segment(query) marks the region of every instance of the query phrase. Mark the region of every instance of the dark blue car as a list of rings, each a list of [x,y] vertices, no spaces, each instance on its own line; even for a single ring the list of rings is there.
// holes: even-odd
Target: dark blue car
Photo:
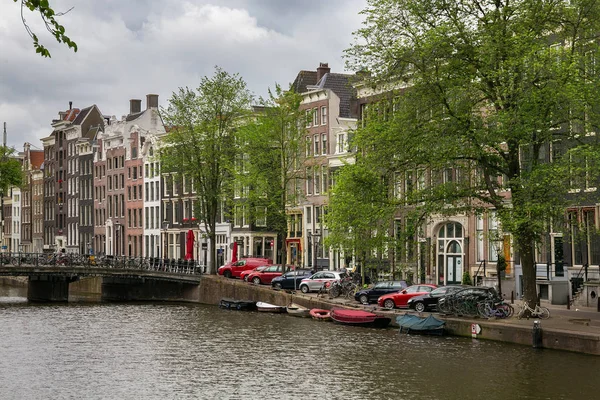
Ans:
[[[310,269],[295,269],[297,270],[290,271],[280,276],[273,278],[271,284],[273,288],[280,289],[287,289],[298,290],[301,280],[305,278],[309,277],[313,274]]]
[[[406,281],[400,280],[402,281],[384,281],[376,283],[373,287],[369,289],[365,289],[360,291],[355,294],[355,300],[363,304],[376,303],[378,298],[383,295],[397,292],[409,286]]]

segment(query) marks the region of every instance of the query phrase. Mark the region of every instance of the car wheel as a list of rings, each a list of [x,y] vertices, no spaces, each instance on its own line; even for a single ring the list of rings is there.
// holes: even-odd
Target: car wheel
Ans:
[[[365,305],[369,304],[367,295],[363,294],[364,295],[360,295],[359,300],[361,304]]]
[[[227,270],[229,271],[225,271],[223,275],[224,275],[225,278],[231,278],[231,275],[232,277],[231,271]]]
[[[243,280],[247,282],[248,280],[248,275],[245,275],[243,279]]]
[[[391,299],[386,299],[383,304],[384,308],[390,309],[394,309],[395,308],[395,304],[393,300]]]
[[[281,290],[282,288],[282,287],[281,283],[276,283],[273,285],[275,289]]]
[[[252,281],[253,283],[258,285],[259,283],[260,285],[261,281],[259,277],[254,277]]]
[[[420,313],[425,311],[426,309],[426,308],[423,302],[416,302],[414,306],[416,311]]]
[[[302,285],[301,284],[300,289],[302,293],[307,294],[309,291],[309,287],[306,285]]]

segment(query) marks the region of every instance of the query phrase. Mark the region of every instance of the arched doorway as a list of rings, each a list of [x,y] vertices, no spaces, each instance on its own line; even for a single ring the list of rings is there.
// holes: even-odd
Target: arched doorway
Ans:
[[[462,225],[457,222],[449,222],[442,225],[438,232],[438,269],[438,284],[460,284],[462,280],[464,260],[464,231]]]

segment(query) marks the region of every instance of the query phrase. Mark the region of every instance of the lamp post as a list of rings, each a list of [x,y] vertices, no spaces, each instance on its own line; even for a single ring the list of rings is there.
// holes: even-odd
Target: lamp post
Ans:
[[[169,222],[166,220],[164,220],[161,225],[162,230],[165,230],[164,234],[165,236],[163,240],[163,233],[162,231],[160,236],[161,240],[161,249],[162,249],[162,245],[164,242],[164,249],[160,250],[163,251],[162,258],[165,259],[167,258],[168,251],[168,238],[166,230],[170,229],[169,228]]]
[[[317,270],[317,255],[318,247],[321,235],[319,233],[309,232],[308,231],[308,236],[311,242],[311,248],[313,252],[313,256],[312,265],[313,269]]]
[[[117,220],[114,225],[115,227],[115,235],[114,240],[115,246],[114,244],[115,254],[113,255],[118,256],[119,254],[119,244],[120,224]]]

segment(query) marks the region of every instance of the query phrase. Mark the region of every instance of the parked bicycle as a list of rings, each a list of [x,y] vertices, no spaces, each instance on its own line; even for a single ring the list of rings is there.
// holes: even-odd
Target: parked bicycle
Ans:
[[[529,319],[531,317],[535,318],[548,319],[550,316],[550,312],[548,308],[537,305],[532,309],[525,300],[521,305],[519,312],[517,314],[517,318],[520,319],[525,318]]]

